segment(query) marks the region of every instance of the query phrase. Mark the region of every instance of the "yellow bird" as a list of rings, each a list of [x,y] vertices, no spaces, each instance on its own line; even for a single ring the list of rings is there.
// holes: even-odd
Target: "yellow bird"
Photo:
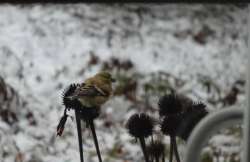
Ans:
[[[108,100],[112,93],[112,82],[115,82],[110,73],[103,71],[96,74],[96,75],[87,79],[82,83],[78,86],[72,95],[67,98],[70,98],[71,100],[76,99],[78,99],[81,103],[83,106],[91,108],[92,107],[98,107],[105,103]]]

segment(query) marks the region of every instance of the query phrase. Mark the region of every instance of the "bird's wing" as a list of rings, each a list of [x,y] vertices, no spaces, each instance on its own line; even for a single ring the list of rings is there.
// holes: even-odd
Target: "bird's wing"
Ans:
[[[93,96],[91,97],[96,96],[106,96],[107,94],[99,88],[97,86],[93,85],[91,85],[83,84],[83,85],[77,88],[74,93],[75,96],[88,96],[90,97]]]

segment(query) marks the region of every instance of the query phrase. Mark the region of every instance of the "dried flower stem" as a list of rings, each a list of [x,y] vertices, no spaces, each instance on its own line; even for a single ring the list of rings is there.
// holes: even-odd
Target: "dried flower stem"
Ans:
[[[150,162],[154,162],[154,157],[150,156],[149,155],[149,160]]]
[[[144,137],[141,137],[139,138],[141,146],[144,156],[146,162],[149,162],[148,154],[147,153],[145,141]]]
[[[163,152],[162,158],[162,162],[165,162],[165,152]]]
[[[170,136],[170,153],[169,162],[172,162],[173,160],[173,143],[174,137]]]
[[[155,157],[156,162],[160,162],[160,161],[159,157]]]
[[[154,138],[152,134],[151,136],[151,142],[153,143],[154,142]]]
[[[93,135],[94,142],[96,149],[97,154],[98,156],[99,162],[102,162],[101,154],[99,148],[98,142],[95,130],[95,128],[93,120],[90,119],[88,122],[89,125],[92,132],[92,137]]]
[[[179,162],[180,162],[180,157],[178,151],[176,140],[176,138],[173,138],[173,147],[176,158],[176,161]]]
[[[79,112],[75,109],[76,122],[77,126],[78,139],[79,145],[80,160],[82,162],[84,162],[83,153],[82,139],[81,126],[81,120],[79,114]]]

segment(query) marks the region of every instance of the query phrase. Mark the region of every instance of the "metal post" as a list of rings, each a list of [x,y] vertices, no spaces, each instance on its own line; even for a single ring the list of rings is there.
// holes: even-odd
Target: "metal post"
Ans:
[[[247,107],[245,108],[244,119],[244,143],[243,150],[244,148],[243,157],[243,162],[249,162],[250,160],[250,126],[250,70],[249,72],[250,66],[250,5],[248,5],[248,14],[247,12],[248,20],[248,27],[247,25],[248,35],[247,41],[248,47],[247,51],[248,53],[248,66],[246,67],[247,79]]]
[[[204,145],[208,140],[212,134],[213,133],[224,127],[229,126],[243,120],[244,127],[243,131],[244,135],[243,148],[243,154],[242,161],[245,162],[249,162],[250,160],[250,5],[248,5],[248,9],[247,13],[248,19],[248,23],[247,27],[248,31],[248,39],[247,37],[248,48],[247,53],[248,51],[248,65],[246,66],[247,82],[247,107],[243,109],[235,108],[224,109],[214,113],[210,114],[201,121],[195,128],[191,134],[188,140],[187,149],[186,153],[184,157],[184,162],[199,162],[202,148]],[[243,119],[244,116],[244,121]]]
[[[232,107],[234,108],[229,108],[220,110],[212,113],[207,116],[202,120],[198,124],[194,129],[190,136],[188,140],[186,153],[184,158],[184,162],[199,162],[202,149],[213,133],[217,132],[218,131],[223,128],[239,123],[243,118],[243,114],[244,110],[240,108]]]

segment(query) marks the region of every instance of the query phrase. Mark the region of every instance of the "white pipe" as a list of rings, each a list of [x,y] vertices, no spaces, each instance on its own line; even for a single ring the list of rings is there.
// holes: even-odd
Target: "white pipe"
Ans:
[[[221,129],[230,126],[232,126],[241,122],[242,122],[244,109],[233,107],[231,108],[223,109],[212,113],[208,115],[198,123],[198,124],[194,129],[191,134],[188,140],[187,146],[186,153],[184,157],[184,162],[199,162],[200,160],[201,153],[202,149],[211,136],[212,135]]]
[[[247,80],[247,107],[245,108],[244,119],[244,134],[243,151],[243,162],[249,162],[250,160],[250,70],[249,72],[250,66],[250,5],[248,5],[247,18],[248,16],[248,26],[247,24],[248,35],[247,39],[248,43],[247,51],[245,52],[248,52],[248,64],[246,68]]]

